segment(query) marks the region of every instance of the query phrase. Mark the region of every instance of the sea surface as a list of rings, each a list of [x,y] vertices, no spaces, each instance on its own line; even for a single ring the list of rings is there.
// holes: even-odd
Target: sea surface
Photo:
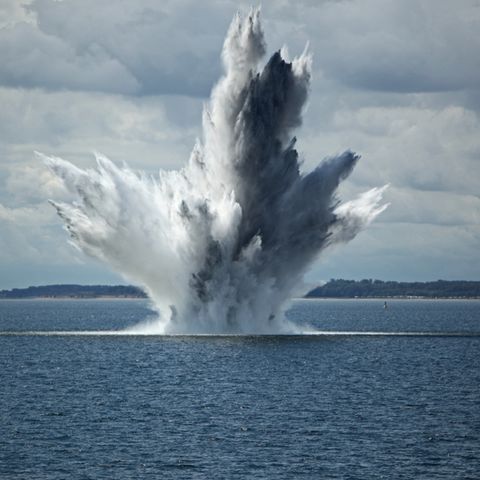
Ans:
[[[0,308],[0,479],[272,479],[472,479],[480,479],[480,300],[389,300],[387,310],[381,300],[293,300],[288,313],[289,319],[325,334],[288,336],[212,336],[192,337],[72,335],[38,335],[34,332],[114,330],[133,325],[151,315],[146,300],[2,300]]]

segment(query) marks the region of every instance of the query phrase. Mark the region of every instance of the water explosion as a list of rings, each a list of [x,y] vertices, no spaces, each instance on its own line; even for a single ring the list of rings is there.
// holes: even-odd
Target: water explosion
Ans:
[[[340,182],[350,174],[359,157],[350,151],[324,160],[316,169],[307,174],[301,174],[292,130],[301,125],[301,113],[307,98],[311,73],[311,57],[306,51],[290,63],[277,51],[259,72],[258,65],[265,53],[265,44],[258,11],[253,11],[247,18],[235,17],[228,31],[222,54],[225,73],[213,90],[210,103],[203,114],[203,138],[197,142],[187,165],[181,171],[162,171],[155,177],[139,174],[126,167],[118,167],[106,158],[97,154],[97,168],[83,170],[59,158],[42,156],[48,166],[79,199],[74,203],[51,202],[63,220],[74,244],[87,254],[108,264],[130,281],[145,288],[158,312],[158,319],[148,327],[152,333],[242,333],[284,332],[292,329],[281,313],[281,309],[311,262],[329,245],[350,240],[386,207],[380,204],[383,188],[372,189],[353,201],[340,203],[334,194]]]

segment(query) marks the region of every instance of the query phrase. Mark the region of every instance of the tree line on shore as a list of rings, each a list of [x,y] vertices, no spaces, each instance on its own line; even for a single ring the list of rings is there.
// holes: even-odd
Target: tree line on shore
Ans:
[[[306,294],[304,298],[386,298],[393,297],[402,298],[416,297],[427,298],[480,298],[480,281],[450,281],[440,280],[429,282],[404,282],[364,279],[359,281],[340,279],[332,279],[328,282],[313,289]],[[57,298],[99,298],[103,297],[124,298],[146,298],[146,294],[139,288],[131,285],[47,285],[43,286],[33,286],[0,291],[0,299]]]
[[[104,297],[127,298],[146,298],[146,294],[140,289],[134,286],[124,285],[109,286],[107,285],[48,285],[44,286],[31,286],[27,288],[16,288],[9,290],[4,290],[0,291],[0,298],[13,299],[42,298],[95,298]]]
[[[359,281],[339,279],[331,279],[329,282],[310,291],[304,296],[307,298],[364,298],[395,297],[450,298],[480,298],[480,281],[450,281],[440,280],[428,282],[402,282],[365,279]]]

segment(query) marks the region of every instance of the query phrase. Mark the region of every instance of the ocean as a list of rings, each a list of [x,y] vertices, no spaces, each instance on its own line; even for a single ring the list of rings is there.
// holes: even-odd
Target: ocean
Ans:
[[[293,300],[286,315],[293,321],[324,333],[315,335],[253,336],[144,336],[74,335],[73,332],[123,329],[151,315],[146,300],[0,300],[0,479],[7,479],[276,479],[480,479],[480,300],[389,300],[387,310],[382,300]]]

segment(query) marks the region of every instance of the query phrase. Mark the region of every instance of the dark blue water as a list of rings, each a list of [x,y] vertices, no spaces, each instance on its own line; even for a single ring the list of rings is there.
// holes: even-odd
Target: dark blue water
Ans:
[[[134,479],[139,478],[184,479],[479,479],[480,472],[480,336],[428,336],[170,337],[0,336],[0,479]],[[300,301],[293,304],[288,316],[299,322],[309,322],[322,330],[375,331],[409,331],[480,332],[480,301],[391,301],[386,311],[381,301],[365,301]],[[58,301],[0,301],[0,331],[116,329],[131,325],[149,314],[145,301]]]

